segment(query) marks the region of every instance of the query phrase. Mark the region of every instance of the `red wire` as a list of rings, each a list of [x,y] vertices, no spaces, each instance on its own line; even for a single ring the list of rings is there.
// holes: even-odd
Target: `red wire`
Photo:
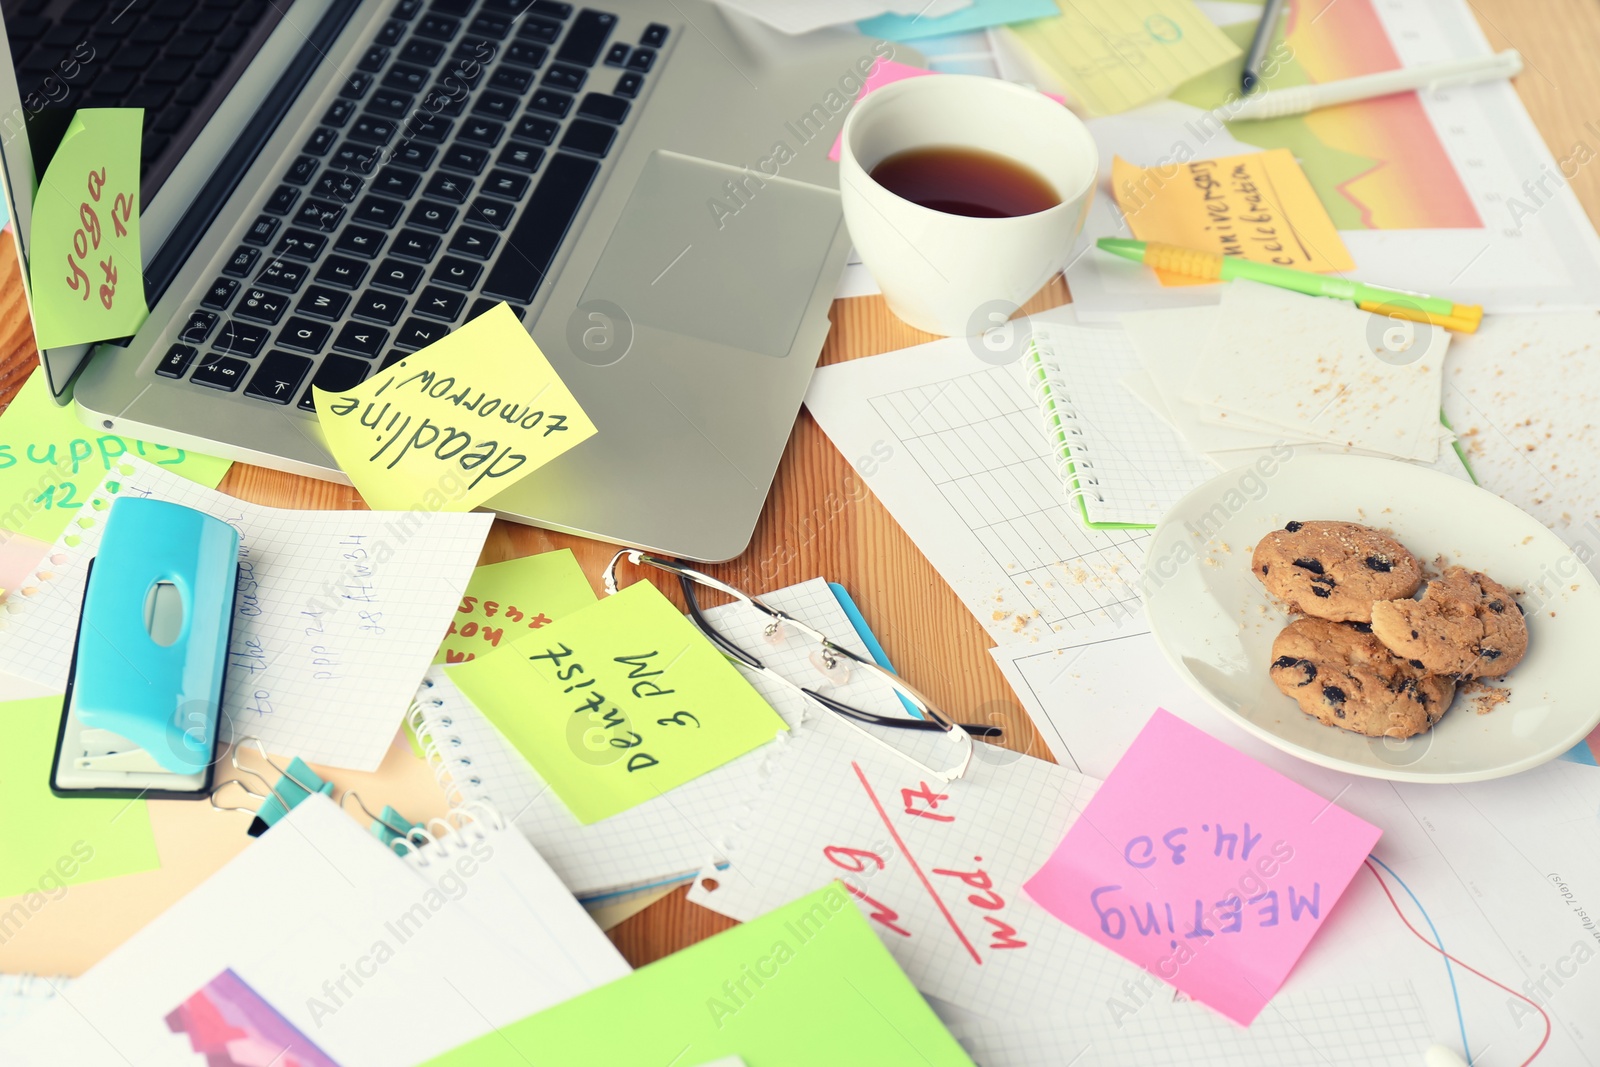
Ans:
[[[1545,1011],[1536,1001],[1488,976],[1453,956],[1421,934],[1406,916],[1375,866],[1368,860],[1363,863],[1378,882],[1395,911],[1410,932],[1426,945],[1452,962],[1482,979],[1530,1004],[1544,1021],[1545,1033],[1537,1048],[1519,1067],[1527,1067],[1545,1048],[1552,1034],[1552,1023]]]

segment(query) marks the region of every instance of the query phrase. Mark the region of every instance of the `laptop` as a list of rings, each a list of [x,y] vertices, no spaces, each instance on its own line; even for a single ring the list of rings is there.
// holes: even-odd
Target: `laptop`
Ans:
[[[30,205],[15,192],[35,188],[76,107],[144,107],[140,203],[149,318],[134,338],[40,353],[52,392],[92,427],[314,477],[346,481],[322,443],[310,388],[346,389],[501,302],[510,304],[598,427],[598,434],[493,499],[488,506],[514,520],[703,561],[730,559],[748,544],[828,329],[828,305],[849,249],[828,151],[859,79],[877,57],[871,40],[843,31],[792,38],[698,0],[596,0],[596,6],[529,0],[0,0],[0,113],[6,116],[0,150],[22,263],[26,264]]]

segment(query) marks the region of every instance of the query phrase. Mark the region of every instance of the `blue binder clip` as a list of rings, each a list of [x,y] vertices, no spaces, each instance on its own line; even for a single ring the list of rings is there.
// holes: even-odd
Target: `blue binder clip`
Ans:
[[[207,796],[212,780],[238,570],[239,532],[223,521],[182,505],[151,499],[120,496],[111,506],[97,554],[90,566],[50,784],[56,796],[197,798]]]

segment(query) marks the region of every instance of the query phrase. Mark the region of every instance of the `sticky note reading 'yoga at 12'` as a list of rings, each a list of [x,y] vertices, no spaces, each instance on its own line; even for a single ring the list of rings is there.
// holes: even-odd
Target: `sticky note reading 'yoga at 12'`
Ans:
[[[650,582],[640,582],[493,652],[448,669],[454,682],[529,762],[582,823],[592,823],[649,800],[773,739],[787,725],[724,657]]]
[[[434,662],[456,663],[468,661],[518,639],[580,609],[595,604],[597,599],[571,549],[562,549],[476,568]]]
[[[970,1067],[972,1063],[886,949],[839,882],[834,883],[666,957],[624,977],[494,1031],[429,1062],[428,1067],[586,1067],[602,1064],[710,1065],[735,1054],[756,1067],[805,1067],[856,1064],[878,1067]]]
[[[1140,169],[1117,156],[1113,162],[1112,185],[1116,201],[1136,238],[1241,258],[1249,261],[1318,272],[1352,270],[1354,263],[1334,224],[1292,152],[1282,149]],[[1208,284],[1203,280],[1158,271],[1164,285]]]
[[[1276,993],[1378,839],[1382,831],[1163,710],[1158,710],[1041,870],[1024,885],[1031,898],[1062,921],[1240,1024],[1248,1025]]]
[[[467,511],[594,435],[595,427],[510,308],[502,303],[348,391],[315,391],[317,415],[333,455],[370,507],[380,510],[413,510],[430,492],[446,498],[442,510]]]
[[[143,110],[136,108],[89,108],[76,111],[47,167],[34,199],[28,248],[32,310],[37,344],[40,350],[132,336],[148,315],[143,284],[140,238],[140,168]]]

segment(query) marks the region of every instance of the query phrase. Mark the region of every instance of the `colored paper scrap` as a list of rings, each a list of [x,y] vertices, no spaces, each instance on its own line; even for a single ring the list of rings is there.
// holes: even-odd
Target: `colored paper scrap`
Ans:
[[[338,1067],[340,1066],[231,969],[225,969],[163,1018],[170,1032],[186,1036],[190,1049],[208,1064],[262,1065],[266,1067]]]
[[[693,945],[608,984],[509,1025],[430,1061],[429,1067],[506,1067],[611,1064],[704,1063],[733,1055],[763,1067],[812,1067],[819,1064],[871,1064],[877,1067],[953,1067],[972,1063],[874,934],[840,883],[835,882],[760,917]]]
[[[47,167],[34,199],[28,248],[32,313],[37,344],[41,350],[132,336],[147,317],[140,240],[140,168],[143,110],[138,108],[87,108],[76,111]]]
[[[1060,920],[1236,1022],[1248,1026],[1282,984],[1380,836],[1379,829],[1159,708],[1044,866],[1024,886],[1031,897]]]
[[[467,512],[593,435],[596,428],[511,309],[502,303],[348,391],[315,390],[316,413],[332,454],[372,509],[413,510],[428,492],[448,497],[444,510]]]
[[[1090,114],[1100,116],[1118,113],[1167,95],[1173,88],[1241,54],[1239,47],[1201,12],[1191,0],[1058,0],[1058,16],[1019,24],[1008,28],[1057,76]]]
[[[592,823],[649,800],[773,739],[787,725],[726,659],[650,582],[640,582],[483,657],[447,669],[455,683],[529,762],[582,823]]]
[[[159,868],[160,864],[144,799],[56,798],[48,788],[64,698],[51,696],[0,704],[0,727],[4,732],[4,743],[0,745],[0,810],[9,813],[8,826],[0,838],[0,898],[20,898],[0,910],[0,940],[15,933],[16,925],[66,893],[68,886]]]
[[[477,567],[434,662],[459,663],[469,661],[514,640],[598,601],[570,548]]]
[[[230,467],[227,460],[93,430],[78,420],[71,405],[61,406],[52,401],[44,371],[36,369],[0,416],[0,532],[37,539],[46,546],[58,539],[120,456],[134,454],[208,488],[215,488]]]
[[[943,16],[929,17],[889,13],[859,22],[856,27],[861,33],[874,38],[902,42],[949,34],[973,32],[995,26],[1057,15],[1058,9],[1054,0],[974,0],[970,6]]]
[[[1333,222],[1291,151],[1280,149],[1141,169],[1119,157],[1113,160],[1112,187],[1118,205],[1136,238],[1216,253],[1256,262],[1318,272],[1353,270],[1354,263]],[[1161,281],[1168,285],[1210,284],[1205,281],[1158,270]]]

